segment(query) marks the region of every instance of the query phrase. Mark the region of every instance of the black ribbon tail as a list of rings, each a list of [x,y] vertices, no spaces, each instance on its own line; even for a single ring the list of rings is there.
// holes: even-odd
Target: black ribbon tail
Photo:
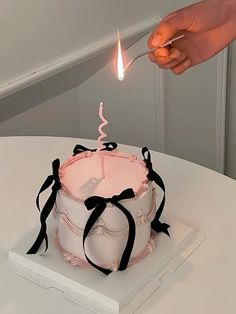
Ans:
[[[155,219],[158,219],[159,221],[161,214],[162,216],[162,214],[165,204],[166,197],[165,196],[165,186],[163,181],[159,175],[153,170],[152,169],[151,176],[152,181],[153,181],[162,189],[163,193],[164,193],[163,198],[156,213]],[[149,175],[148,176],[149,178]]]
[[[57,191],[52,191],[52,192],[44,206],[41,213],[40,218],[41,226],[40,231],[34,243],[27,253],[28,254],[36,254],[39,249],[44,239],[46,245],[44,253],[45,252],[46,252],[48,248],[48,239],[46,231],[47,231],[46,220],[48,217],[54,205],[56,199]]]
[[[89,263],[91,265],[95,268],[100,271],[106,275],[109,275],[112,271],[108,269],[106,269],[97,265],[90,260],[86,253],[85,246],[85,241],[90,231],[98,219],[105,209],[106,207],[106,202],[104,201],[97,205],[89,217],[86,224],[83,235],[83,248],[86,259]]]
[[[170,226],[168,224],[164,223],[161,223],[158,219],[157,221],[153,220],[153,222],[151,224],[152,229],[156,232],[158,233],[162,232],[169,236],[170,238],[170,235],[168,229]]]
[[[165,204],[166,197],[165,196],[166,191],[165,190],[165,185],[161,177],[154,171],[152,167],[151,156],[150,152],[147,147],[142,148],[142,152],[146,166],[148,170],[148,173],[147,178],[152,181],[153,181],[162,189],[164,193],[163,198],[159,207],[157,210],[155,217],[151,224],[152,229],[157,232],[162,232],[170,236],[168,229],[170,227],[169,225],[165,223],[161,223],[159,220],[164,208]]]
[[[161,202],[158,209],[157,209],[155,217],[151,224],[152,229],[157,233],[162,232],[169,236],[170,236],[168,229],[170,227],[168,224],[160,222],[160,217],[162,214],[165,204],[166,197],[165,194],[165,186],[163,181],[159,175],[153,170],[152,169],[151,176],[153,181],[162,189],[164,194]]]
[[[92,262],[88,257],[85,250],[85,241],[90,231],[98,219],[104,211],[106,207],[108,202],[110,202],[118,208],[126,217],[128,221],[129,227],[129,232],[127,242],[121,258],[118,270],[122,271],[127,268],[131,253],[132,252],[135,239],[135,223],[133,217],[129,211],[122,205],[118,202],[121,200],[127,199],[135,197],[134,191],[130,187],[119,194],[121,195],[116,195],[111,198],[106,199],[102,197],[96,196],[90,197],[85,201],[85,205],[89,211],[90,210],[94,209],[86,223],[83,235],[83,248],[85,256],[89,264],[106,275],[109,275],[112,271],[112,270],[101,267]]]
[[[135,223],[132,215],[129,211],[118,202],[114,202],[114,205],[120,209],[124,214],[126,217],[128,221],[129,227],[129,232],[127,241],[126,246],[122,255],[120,263],[118,270],[121,271],[125,270],[127,268],[129,261],[133,248],[135,239],[136,231]]]
[[[48,176],[47,178],[40,189],[36,198],[36,204],[39,211],[40,211],[40,206],[39,202],[40,198],[40,194],[44,191],[50,187],[53,182],[53,175]]]
[[[46,247],[44,252],[46,252],[48,248],[48,237],[46,232],[47,230],[46,221],[55,203],[56,199],[57,192],[60,188],[61,186],[60,185],[58,173],[60,163],[59,159],[57,159],[53,161],[52,165],[53,171],[53,175],[48,176],[47,178],[40,189],[36,199],[36,203],[39,210],[40,210],[39,201],[40,194],[48,188],[55,181],[53,186],[52,187],[52,191],[41,212],[40,217],[41,227],[38,235],[34,243],[28,251],[27,254],[36,254],[39,249],[43,241],[45,240]]]

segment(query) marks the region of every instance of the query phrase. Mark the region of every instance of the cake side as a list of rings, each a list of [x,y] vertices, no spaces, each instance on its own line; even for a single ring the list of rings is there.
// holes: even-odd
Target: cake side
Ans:
[[[52,163],[52,172],[46,179],[39,190],[36,200],[37,207],[40,212],[40,222],[41,226],[38,235],[27,254],[36,254],[45,241],[45,253],[48,248],[48,240],[46,220],[53,209],[57,224],[57,229],[55,237],[55,244],[66,260],[73,265],[96,269],[107,275],[114,270],[124,271],[130,265],[139,261],[155,248],[154,233],[162,232],[169,236],[169,225],[160,221],[165,204],[165,185],[161,177],[153,170],[150,152],[146,146],[142,150],[143,160],[138,160],[136,156],[117,152],[117,143],[109,142],[103,144],[104,148],[98,151],[94,149],[89,149],[81,145],[76,145],[71,156],[60,166],[60,159],[55,159]],[[41,193],[48,189],[51,186],[51,193],[41,209],[40,200]],[[153,182],[163,191],[159,205],[156,209],[156,193]]]
[[[119,201],[131,214],[135,222],[136,228],[136,234],[133,249],[130,257],[133,263],[135,259],[139,260],[141,256],[145,256],[148,252],[151,230],[151,223],[154,218],[156,209],[155,202],[155,192],[152,182],[149,182],[146,176],[147,170],[144,163],[135,156],[116,152],[105,152],[106,177],[105,180],[99,180],[99,173],[98,169],[100,160],[97,158],[96,153],[87,152],[79,155],[71,157],[61,166],[60,173],[62,188],[57,195],[55,210],[58,228],[57,235],[58,246],[68,258],[70,255],[76,257],[72,260],[80,259],[80,266],[88,265],[84,254],[82,237],[85,226],[91,213],[88,211],[83,202],[79,197],[83,196],[85,186],[84,181],[89,182],[86,192],[97,191],[99,195],[113,197],[114,191],[118,194],[131,185],[135,192],[135,197],[131,199]],[[85,245],[87,255],[95,264],[102,265],[113,265],[119,263],[121,257],[124,250],[128,235],[129,228],[127,220],[123,213],[115,206],[108,202],[105,210],[99,218],[87,237]],[[75,184],[71,183],[70,180],[76,180],[79,176],[82,169],[89,169],[89,175],[86,170]],[[120,178],[124,178],[123,183]],[[91,177],[93,181],[91,184]]]
[[[114,206],[108,204],[105,210],[92,229],[86,241],[86,248],[87,254],[95,263],[100,264],[118,262],[122,254],[128,234],[128,224],[123,214]],[[75,256],[85,259],[82,242],[84,228],[89,217],[90,213],[83,204],[69,199],[64,193],[60,191],[57,197],[55,209],[55,216],[57,220],[58,234],[58,240],[61,248]],[[132,215],[136,225],[136,235],[133,249],[131,255],[131,259],[142,252],[147,245],[150,238],[151,224],[154,218],[156,209],[155,202],[155,190],[150,182],[147,191],[143,192],[141,196],[131,200],[122,201],[119,203],[123,204]]]

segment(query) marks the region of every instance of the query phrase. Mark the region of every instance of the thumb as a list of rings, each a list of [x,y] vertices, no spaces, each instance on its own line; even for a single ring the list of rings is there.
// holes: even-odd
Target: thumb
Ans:
[[[192,16],[183,10],[179,10],[179,11],[174,12],[166,16],[156,28],[153,32],[148,41],[148,44],[149,48],[154,48],[160,46],[172,38],[178,33],[181,31],[186,30],[190,27],[193,22],[194,18],[194,16]]]

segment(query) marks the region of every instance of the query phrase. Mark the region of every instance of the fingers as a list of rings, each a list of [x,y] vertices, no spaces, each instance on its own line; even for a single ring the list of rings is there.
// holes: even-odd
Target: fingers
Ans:
[[[164,48],[157,49],[153,52],[149,54],[149,57],[152,62],[157,64],[160,68],[165,69],[170,69],[173,73],[177,75],[181,74],[187,70],[188,68],[192,66],[192,64],[191,60],[187,57],[185,53],[179,49],[175,47],[174,47],[170,49]]]
[[[153,52],[154,57],[165,57],[169,56],[170,52],[170,50],[166,48],[160,48],[156,50]]]
[[[169,49],[165,48],[158,49],[151,53],[149,55],[150,60],[155,63],[160,67],[164,69],[170,69],[176,66],[183,61],[186,57],[185,53],[179,49],[174,47],[174,48]]]
[[[192,63],[190,59],[187,58],[180,63],[172,68],[171,69],[172,72],[177,75],[184,73],[187,69],[191,67]]]
[[[180,10],[172,13],[166,16],[162,22],[158,25],[150,37],[148,41],[148,45],[150,49],[153,48],[160,46],[172,38],[178,33],[184,30],[187,30],[193,22],[194,16],[192,15],[187,14],[188,7],[184,10]]]

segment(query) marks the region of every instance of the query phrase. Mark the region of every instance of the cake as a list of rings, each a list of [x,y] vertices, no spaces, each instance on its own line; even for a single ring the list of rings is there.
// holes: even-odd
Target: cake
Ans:
[[[41,213],[41,230],[35,242],[28,253],[33,254],[37,252],[44,239],[46,240],[46,248],[47,250],[46,219],[53,207],[57,228],[55,235],[55,244],[64,258],[74,266],[78,266],[86,268],[96,268],[106,274],[118,270],[123,270],[141,260],[155,248],[155,232],[162,232],[168,233],[168,225],[159,221],[164,205],[164,197],[158,210],[156,208],[156,190],[155,183],[165,190],[164,184],[159,175],[152,169],[151,156],[147,148],[142,148],[143,160],[138,159],[136,155],[119,152],[115,143],[105,143],[102,151],[98,153],[95,149],[90,150],[80,145],[75,146],[74,153],[60,166],[57,158],[53,163],[53,173],[44,183],[37,198],[37,204],[39,208],[39,195],[54,182],[52,192]],[[101,174],[101,153],[104,162],[105,178]]]
[[[90,149],[80,145],[76,145],[71,156],[60,166],[59,158],[52,162],[52,175],[48,176],[39,191],[36,201],[37,206],[40,212],[40,206],[39,202],[40,194],[51,186],[52,191],[41,212],[40,217],[41,226],[38,236],[27,254],[36,254],[44,240],[46,242],[45,253],[48,247],[48,241],[46,220],[52,210],[56,221],[56,226],[54,243],[63,257],[74,266],[78,266],[89,269],[96,269],[107,275],[114,271],[123,271],[129,266],[138,262],[155,249],[155,233],[162,232],[168,234],[168,224],[160,222],[160,217],[164,208],[165,200],[165,186],[160,176],[153,170],[150,151],[145,146],[142,150],[143,160],[139,159],[134,155],[121,152],[117,149],[117,144],[113,142],[102,143],[102,139],[107,136],[102,129],[108,122],[103,116],[101,102],[99,112],[102,122],[98,129],[100,134],[96,149]],[[154,184],[158,185],[164,192],[158,210],[156,206],[156,188]]]

